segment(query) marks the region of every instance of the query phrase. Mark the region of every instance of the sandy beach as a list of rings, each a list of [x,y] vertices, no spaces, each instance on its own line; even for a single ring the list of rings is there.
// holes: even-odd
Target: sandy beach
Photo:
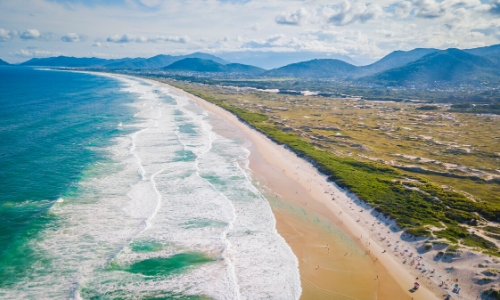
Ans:
[[[234,130],[226,130],[231,127],[238,129],[242,137],[249,143],[250,157],[250,168],[259,184],[267,191],[277,221],[277,230],[284,238],[298,258],[303,292],[301,299],[438,299],[439,290],[429,290],[424,283],[418,280],[421,286],[417,291],[411,292],[416,278],[383,247],[383,243],[375,238],[367,219],[359,220],[354,214],[359,208],[358,204],[352,209],[352,196],[331,183],[310,164],[282,146],[278,145],[240,121],[237,117],[217,106],[183,91],[167,85],[170,89],[189,97],[209,111],[219,117],[212,120],[213,130],[222,135],[234,134]],[[385,225],[381,230],[387,229]]]

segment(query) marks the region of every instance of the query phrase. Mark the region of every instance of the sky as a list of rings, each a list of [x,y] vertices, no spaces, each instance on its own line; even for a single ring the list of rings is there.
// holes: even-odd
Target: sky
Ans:
[[[0,58],[12,63],[17,63],[36,57],[63,56],[116,58],[127,57],[149,57],[159,54],[186,54],[199,51],[214,54],[235,61],[265,65],[264,57],[268,57],[267,66],[271,66],[273,59],[290,57],[294,59],[320,57],[348,57],[359,64],[371,62],[395,50],[410,50],[414,48],[470,48],[500,44],[500,0],[384,0],[368,2],[361,0],[142,0],[0,0]]]

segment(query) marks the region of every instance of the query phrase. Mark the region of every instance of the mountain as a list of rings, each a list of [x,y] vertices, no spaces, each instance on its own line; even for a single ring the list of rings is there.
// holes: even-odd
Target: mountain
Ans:
[[[213,55],[200,52],[196,52],[191,54],[182,56],[178,56],[179,60],[186,58],[197,58],[207,60],[211,60],[217,63],[222,64],[228,64],[229,62],[219,57]]]
[[[10,65],[10,64],[1,59],[0,60],[0,66],[5,65]]]
[[[355,66],[340,60],[334,59],[316,59],[292,64],[265,72],[263,75],[271,77],[288,77],[311,78],[344,78],[355,72],[357,68]]]
[[[228,62],[218,57],[209,54],[197,52],[187,55],[176,56],[168,55],[159,55],[146,59],[140,58],[142,59],[129,60],[121,62],[106,64],[104,68],[117,69],[160,69],[164,67],[168,66],[175,62],[182,60],[186,58],[196,58],[208,60],[211,60],[220,64],[228,64]]]
[[[162,68],[163,70],[172,71],[186,71],[203,72],[226,73],[260,73],[264,71],[263,69],[257,67],[241,64],[233,63],[225,65],[211,60],[202,59],[198,58],[186,58],[181,60],[177,61],[166,67]]]
[[[261,68],[249,65],[237,63],[231,63],[224,66],[227,68],[228,72],[241,73],[252,73],[256,74],[259,73],[263,73],[265,70]]]
[[[360,79],[363,82],[373,83],[383,85],[394,85],[398,86],[407,85],[426,85],[443,84],[456,86],[462,84],[481,84],[482,82],[491,81],[498,82],[500,78],[500,65],[493,60],[489,58],[477,56],[458,49],[450,48],[450,49],[434,52],[425,56],[420,59],[401,67],[392,69],[370,76]]]
[[[470,49],[464,49],[464,51],[470,54],[476,55],[479,56],[488,56],[498,54],[500,54],[500,44],[495,45],[489,46],[476,48]]]
[[[227,64],[229,62],[212,55],[198,52],[193,54],[179,56],[165,55],[159,55],[149,58],[128,58],[116,59],[86,58],[80,58],[63,56],[44,58],[35,58],[20,64],[26,66],[64,67],[95,67],[111,69],[159,69],[180,60],[187,58],[195,58],[208,59],[223,64]]]
[[[144,58],[122,58],[124,59],[114,60],[109,60],[103,64],[99,65],[96,66],[110,69],[131,69],[140,68],[137,66],[141,66],[146,59]]]
[[[261,51],[239,51],[235,52],[222,52],[215,54],[218,56],[229,61],[244,64],[251,65],[266,69],[272,69],[282,67],[294,63],[316,59],[337,59],[354,65],[358,64],[352,59],[345,55],[321,52],[283,52]]]
[[[367,66],[358,67],[355,77],[362,77],[372,75],[384,71],[395,68],[400,67],[412,62],[416,61],[424,56],[434,52],[439,51],[438,49],[428,48],[417,48],[410,51],[395,51],[387,55],[374,63]]]
[[[496,64],[500,65],[500,53],[495,53],[497,54],[493,54],[486,56],[484,57],[488,59],[489,59],[495,63]]]
[[[62,56],[57,57],[43,58],[34,58],[28,61],[22,63],[19,65],[28,66],[35,66],[58,67],[86,67],[101,66],[105,64],[110,62],[110,60],[102,59],[93,57],[91,58],[81,58]]]

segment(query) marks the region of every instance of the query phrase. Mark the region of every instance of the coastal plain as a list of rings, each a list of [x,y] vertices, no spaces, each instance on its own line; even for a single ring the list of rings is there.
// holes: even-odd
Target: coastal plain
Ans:
[[[368,245],[371,240],[370,233],[359,223],[337,204],[331,200],[333,194],[341,201],[350,201],[349,195],[331,183],[309,163],[282,146],[278,145],[240,121],[232,114],[204,100],[185,93],[200,104],[207,110],[222,118],[211,121],[215,131],[222,135],[238,135],[249,143],[250,157],[250,168],[258,182],[266,193],[277,221],[276,228],[290,246],[298,259],[302,285],[302,299],[437,299],[433,292],[424,286],[416,293],[410,292],[415,278],[395,262],[392,256],[383,255],[383,249],[375,243]],[[232,127],[239,130],[227,130]]]
[[[284,133],[297,136],[300,141],[305,141],[319,151],[328,152],[339,158],[359,162],[359,166],[375,166],[393,172],[391,184],[399,184],[404,192],[417,193],[426,196],[432,195],[435,199],[428,208],[435,209],[432,215],[421,217],[418,212],[422,207],[397,208],[393,211],[384,211],[385,205],[364,200],[362,193],[339,180],[340,185],[332,185],[337,189],[337,195],[333,189],[321,191],[325,196],[340,195],[338,199],[334,197],[329,201],[337,204],[349,216],[350,226],[333,215],[325,215],[325,207],[311,210],[326,218],[330,224],[341,222],[343,232],[355,240],[358,233],[354,228],[359,225],[375,243],[382,250],[392,252],[390,260],[381,261],[366,245],[369,241],[360,239],[357,243],[376,261],[389,268],[406,268],[403,274],[426,278],[425,285],[436,295],[445,295],[452,290],[456,279],[469,287],[462,289],[462,294],[473,296],[494,291],[498,280],[496,276],[489,276],[483,272],[485,267],[493,273],[500,267],[498,259],[498,240],[494,237],[499,228],[495,218],[499,194],[499,170],[498,138],[497,130],[500,119],[493,115],[463,114],[450,111],[450,106],[419,103],[375,102],[352,98],[335,99],[300,95],[284,95],[261,91],[175,82],[169,81],[174,85],[226,109],[251,125],[251,117],[262,116],[262,123],[270,124]],[[484,206],[484,211],[460,210],[453,206],[449,209],[447,198],[457,197],[467,205]],[[288,232],[297,230],[279,219],[294,209],[284,213],[275,210],[278,231],[288,226]],[[313,202],[306,202],[303,197],[291,202],[305,211],[310,210]],[[408,296],[408,283],[399,282],[397,286]],[[410,253],[418,256],[418,269],[414,259],[405,255]],[[314,158],[298,153],[301,158],[314,162]],[[450,214],[446,207],[454,213],[465,213],[464,217]],[[325,250],[325,243],[318,243],[320,251]],[[297,154],[293,144],[284,143]],[[481,215],[486,211],[492,213],[493,217]],[[301,265],[301,276],[304,281],[304,267]],[[379,236],[387,229],[382,242]],[[437,210],[444,202],[442,214]],[[411,219],[406,219],[404,214],[413,215]],[[399,220],[394,212],[403,214]],[[307,293],[307,286],[303,284],[305,297]],[[325,197],[323,204],[331,205]],[[418,293],[410,296],[418,300]],[[372,274],[383,274],[379,269]],[[335,181],[335,176],[329,176],[329,180]],[[382,180],[386,174],[378,173]],[[319,194],[311,199],[320,199]],[[276,142],[276,135],[270,138]],[[302,220],[309,220],[302,215]],[[285,219],[291,219],[289,214]]]

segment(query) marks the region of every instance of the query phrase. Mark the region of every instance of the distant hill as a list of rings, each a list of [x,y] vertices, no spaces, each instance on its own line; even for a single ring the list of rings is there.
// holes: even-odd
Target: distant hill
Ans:
[[[248,65],[233,63],[225,65],[211,60],[202,59],[198,58],[186,58],[179,61],[177,61],[168,66],[163,68],[163,70],[172,71],[184,71],[203,72],[226,73],[260,73],[264,71],[263,69],[256,67]]]
[[[271,77],[287,77],[310,78],[344,78],[354,73],[357,69],[355,66],[340,60],[334,59],[317,59],[313,60],[292,64],[265,72],[263,75]]]
[[[307,78],[330,78],[383,86],[426,85],[457,85],[461,84],[482,85],[486,83],[500,83],[500,44],[490,46],[463,50],[455,49],[439,50],[431,48],[417,48],[410,51],[394,51],[376,62],[366,66],[357,67],[342,60],[330,58],[310,60],[294,63],[267,71],[257,67],[244,64],[230,63],[214,55],[199,52],[186,55],[159,55],[149,58],[124,58],[120,59],[80,58],[63,56],[46,58],[35,58],[21,64],[27,66],[96,68],[106,70],[157,70],[247,74],[251,76]]]
[[[484,57],[488,59],[489,59],[495,63],[496,64],[500,65],[500,53],[497,53],[495,54],[490,55]]]
[[[439,51],[438,49],[428,48],[417,48],[410,51],[395,51],[387,55],[378,61],[374,63],[367,66],[358,67],[355,77],[362,77],[372,75],[384,71],[395,68],[400,67],[412,62],[416,61],[424,56],[434,52]]]
[[[110,69],[159,69],[180,60],[193,57],[212,60],[221,64],[227,64],[228,62],[222,59],[212,55],[203,53],[193,53],[193,54],[177,56],[167,55],[159,55],[149,58],[128,58],[116,59],[86,58],[80,58],[64,56],[45,58],[35,58],[20,64],[26,66],[64,67],[96,67]]]
[[[5,65],[10,65],[10,64],[1,59],[0,60],[0,66]]]
[[[114,60],[109,60],[107,61],[103,64],[96,65],[95,67],[99,67],[111,69],[127,69],[132,68],[134,69],[139,67],[147,59],[143,58],[122,58],[124,59]]]
[[[81,58],[62,56],[57,57],[43,58],[34,58],[28,61],[22,63],[19,65],[28,66],[35,66],[58,67],[82,67],[101,66],[105,64],[110,62],[110,60],[92,57],[93,58]]]
[[[177,56],[167,55],[159,55],[146,59],[140,59],[130,60],[114,63],[106,64],[104,68],[119,69],[160,69],[164,67],[168,66],[175,62],[182,60],[186,58],[197,58],[201,59],[210,60],[222,64],[228,64],[228,62],[218,57],[209,54],[197,52],[192,54],[186,55]]]
[[[262,51],[244,51],[242,52],[224,52],[216,54],[218,56],[229,61],[255,66],[269,70],[281,67],[294,63],[316,59],[338,59],[356,66],[357,62],[345,55],[337,54],[326,52],[284,52]]]
[[[229,64],[229,62],[223,59],[213,55],[200,52],[196,52],[191,54],[182,56],[178,56],[179,60],[186,58],[197,58],[207,60],[211,60],[220,64]]]
[[[489,46],[476,48],[470,49],[465,49],[462,51],[464,51],[470,54],[481,56],[488,56],[498,54],[500,54],[500,44],[495,45]]]
[[[458,49],[451,48],[446,50],[434,52],[425,56],[418,60],[401,67],[389,70],[370,76],[360,79],[360,81],[383,85],[394,85],[398,86],[409,85],[419,85],[423,84],[427,85],[442,84],[456,86],[462,84],[481,84],[482,82],[491,81],[500,82],[500,68],[498,64],[490,58],[477,56]]]
[[[236,63],[231,63],[224,66],[227,68],[228,72],[245,73],[261,73],[265,71],[264,69],[257,67],[249,65]]]

